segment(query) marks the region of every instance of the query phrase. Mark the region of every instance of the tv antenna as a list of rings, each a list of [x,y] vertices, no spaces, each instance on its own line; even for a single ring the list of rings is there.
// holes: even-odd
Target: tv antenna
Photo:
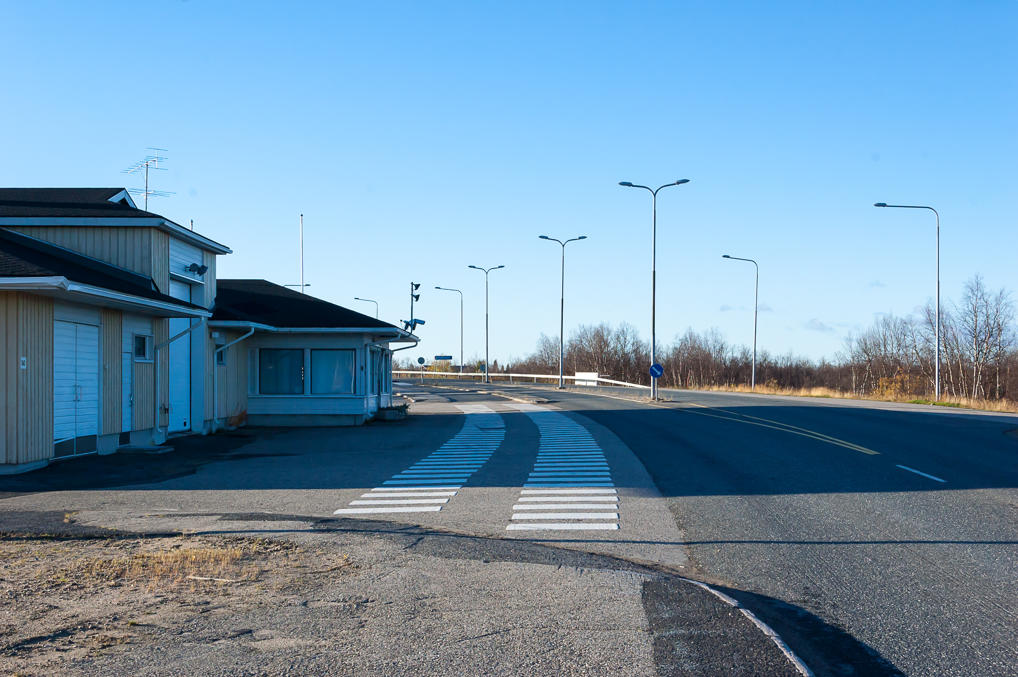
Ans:
[[[160,153],[167,153],[167,149],[148,147],[147,150],[151,152],[142,159],[121,172],[127,174],[132,174],[144,171],[144,189],[132,188],[127,190],[131,195],[144,195],[144,210],[148,212],[148,199],[150,195],[154,197],[167,197],[173,195],[173,191],[150,190],[149,185],[149,169],[166,171],[160,164],[166,161],[166,157]]]

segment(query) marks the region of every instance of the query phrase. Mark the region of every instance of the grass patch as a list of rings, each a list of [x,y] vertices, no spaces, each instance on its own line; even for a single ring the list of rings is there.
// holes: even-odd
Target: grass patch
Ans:
[[[805,397],[864,400],[917,404],[988,411],[1004,413],[1018,413],[1018,402],[1007,400],[991,400],[946,396],[937,401],[924,398],[917,398],[913,395],[904,395],[900,397],[882,397],[875,394],[859,395],[824,387],[806,388],[785,388],[759,384],[754,391],[748,385],[714,386],[699,388],[707,391],[752,393]]]

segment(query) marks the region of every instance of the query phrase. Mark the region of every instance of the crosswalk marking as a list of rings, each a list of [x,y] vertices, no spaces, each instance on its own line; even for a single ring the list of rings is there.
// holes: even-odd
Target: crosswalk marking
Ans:
[[[617,522],[596,523],[570,523],[566,522],[556,523],[548,522],[550,523],[515,523],[507,526],[507,530],[618,530],[619,526]]]
[[[540,436],[537,458],[515,505],[507,529],[511,531],[542,530],[619,530],[618,496],[606,457],[594,438],[584,427],[565,414],[533,405],[517,405],[537,426]]]
[[[438,512],[489,459],[504,439],[505,429],[501,416],[485,405],[456,405],[465,414],[462,428],[456,435],[431,454],[391,477],[350,503],[350,507],[338,509],[333,515],[347,515]]]

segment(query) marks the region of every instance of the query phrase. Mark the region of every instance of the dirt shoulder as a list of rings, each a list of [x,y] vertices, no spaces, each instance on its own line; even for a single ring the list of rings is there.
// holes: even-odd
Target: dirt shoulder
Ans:
[[[158,647],[196,633],[213,643],[222,639],[235,639],[253,649],[280,642],[272,631],[238,627],[223,620],[240,618],[250,612],[306,602],[321,585],[333,585],[357,568],[343,553],[260,538],[238,538],[215,536],[132,537],[128,536],[6,533],[0,541],[0,599],[4,600],[0,620],[0,672],[23,675],[53,675],[106,658]]]

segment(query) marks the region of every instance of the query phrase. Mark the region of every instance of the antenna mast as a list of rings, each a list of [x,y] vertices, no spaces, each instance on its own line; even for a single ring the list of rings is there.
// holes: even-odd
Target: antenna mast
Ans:
[[[301,294],[305,293],[304,262],[303,222],[303,213],[300,214],[299,237],[299,268],[300,288]]]
[[[168,150],[160,148],[148,147],[147,150],[151,152],[142,159],[124,170],[120,173],[132,174],[144,171],[144,189],[133,188],[127,190],[131,195],[144,195],[144,210],[148,212],[148,198],[150,195],[154,197],[167,197],[174,194],[172,191],[166,191],[150,190],[149,185],[149,170],[152,169],[165,171],[166,167],[161,167],[160,163],[165,162],[166,158],[163,154]]]

